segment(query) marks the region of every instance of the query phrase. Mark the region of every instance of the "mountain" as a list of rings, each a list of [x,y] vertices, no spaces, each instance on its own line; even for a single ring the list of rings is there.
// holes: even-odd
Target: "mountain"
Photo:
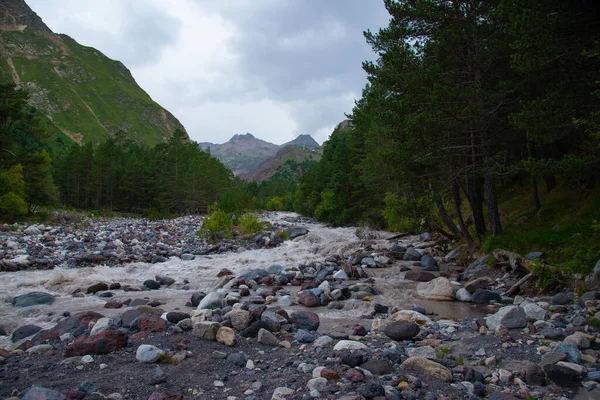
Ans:
[[[302,175],[309,162],[315,161],[319,161],[322,153],[320,147],[310,148],[297,144],[284,145],[284,144],[274,157],[272,157],[262,162],[252,171],[239,175],[240,178],[249,181],[261,182],[267,180],[276,175],[280,176],[283,178]],[[311,140],[315,140],[309,136]]]
[[[124,131],[127,137],[151,146],[165,140],[177,129],[185,130],[181,123],[170,113],[151,99],[147,93],[139,87],[129,70],[119,61],[112,60],[94,48],[81,45],[67,35],[53,33],[35,12],[22,0],[1,0],[0,5],[0,82],[13,82],[20,87],[28,89],[30,96],[29,103],[42,113],[42,127],[52,135],[52,141],[62,144],[102,141],[120,131]]]
[[[230,140],[222,144],[217,144],[206,142],[199,143],[203,149],[209,150],[212,155],[219,160],[237,176],[243,177],[249,177],[255,169],[259,168],[264,161],[271,160],[268,165],[277,163],[278,154],[283,148],[290,147],[300,150],[311,150],[319,147],[318,143],[309,135],[300,135],[295,139],[280,146],[265,141],[257,138],[249,133],[241,135],[239,134],[233,136]],[[309,151],[298,151],[297,153],[304,153],[308,156],[313,153]],[[263,173],[256,173],[263,177]]]
[[[307,134],[301,134],[295,139],[282,145],[281,148],[285,147],[289,145],[294,145],[299,147],[303,147],[309,149],[314,149],[320,147],[318,143],[311,136]]]

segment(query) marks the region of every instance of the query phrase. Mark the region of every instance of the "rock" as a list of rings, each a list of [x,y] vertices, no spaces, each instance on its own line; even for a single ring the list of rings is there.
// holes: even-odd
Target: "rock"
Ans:
[[[155,275],[155,279],[160,285],[169,286],[175,283],[175,279],[172,278],[164,275]]]
[[[376,261],[371,257],[363,257],[360,264],[368,268],[373,268],[377,267]]]
[[[405,321],[414,322],[420,325],[428,325],[434,323],[431,319],[422,313],[417,311],[411,310],[402,310],[392,314],[387,320],[388,322],[392,322]]]
[[[380,397],[385,398],[386,393],[384,388],[381,384],[374,382],[370,382],[360,386],[358,391],[360,395],[364,397],[365,399],[370,400]]]
[[[227,360],[229,363],[238,367],[245,367],[246,365],[246,358],[243,354],[239,353],[232,353],[227,356]]]
[[[453,301],[455,297],[454,294],[454,289],[452,285],[448,279],[443,277],[439,277],[427,283],[421,283],[417,285],[417,294],[421,297],[432,300],[445,301]]]
[[[439,269],[438,264],[436,259],[430,255],[426,254],[421,257],[420,262],[421,266],[427,271],[439,271]]]
[[[198,306],[203,298],[206,296],[206,293],[202,292],[196,292],[192,294],[190,302],[192,307],[198,307]]]
[[[268,330],[264,329],[261,328],[258,333],[257,339],[259,343],[264,344],[270,346],[277,346],[279,343],[279,341],[275,335]]]
[[[583,376],[587,373],[587,369],[583,366],[578,364],[566,362],[565,361],[561,361],[556,364],[556,365],[568,368],[576,372],[578,376],[582,377]]]
[[[291,318],[292,322],[297,329],[304,329],[310,331],[315,331],[318,329],[320,322],[319,317],[316,313],[308,311],[297,311],[291,314]]]
[[[315,391],[319,392],[325,389],[328,384],[328,383],[327,379],[323,378],[311,378],[307,383],[307,388],[311,391],[315,390]]]
[[[481,277],[470,281],[465,284],[465,288],[469,293],[473,293],[479,289],[486,289],[493,281],[491,278],[487,277]]]
[[[261,329],[268,329],[268,326],[264,322],[259,320],[254,322],[246,329],[240,332],[240,336],[245,337],[257,337],[258,333]]]
[[[65,396],[61,393],[53,390],[38,386],[33,386],[27,390],[23,394],[20,398],[22,400],[66,400]]]
[[[495,292],[488,290],[482,289],[478,289],[473,293],[471,301],[477,304],[488,304],[492,302],[501,303],[502,299],[501,295]]]
[[[91,336],[104,332],[109,329],[112,325],[112,320],[109,318],[104,317],[97,320],[90,332],[90,336]]]
[[[543,353],[540,364],[542,367],[548,364],[554,364],[558,363],[558,362],[566,359],[566,354],[564,353],[553,352],[549,352],[544,354]]]
[[[313,346],[316,347],[321,348],[329,346],[334,341],[331,337],[327,335],[324,335],[319,337],[313,342]]]
[[[219,342],[231,347],[235,346],[236,344],[236,334],[234,330],[228,327],[223,327],[219,328],[216,334],[216,338],[217,342]]]
[[[406,251],[403,258],[405,261],[418,261],[422,258],[422,254],[417,250],[413,248],[410,248],[406,250]]]
[[[163,319],[158,315],[151,314],[147,314],[143,313],[138,318],[138,328],[143,331],[154,332],[162,332],[166,330],[167,326],[167,321]]]
[[[190,254],[186,253],[187,254],[182,254],[180,258],[184,261],[190,261],[194,260],[196,256],[194,254]]]
[[[455,294],[456,299],[457,301],[466,302],[470,302],[472,297],[468,290],[464,288],[460,288]]]
[[[29,348],[26,351],[27,354],[41,354],[50,351],[54,350],[53,346],[49,344],[41,344]]]
[[[11,338],[13,342],[14,343],[15,343],[27,337],[32,336],[39,332],[43,328],[33,325],[26,325],[18,328],[12,333],[12,337]]]
[[[421,347],[408,348],[407,353],[409,357],[417,357],[424,358],[432,360],[434,360],[437,358],[436,353],[434,348],[430,346],[425,346]]]
[[[295,333],[294,338],[294,340],[298,341],[300,343],[312,343],[315,341],[316,337],[307,331],[302,329],[300,329]]]
[[[239,278],[238,279],[247,281],[248,282],[252,280],[259,282],[261,279],[269,276],[269,273],[263,269],[254,269],[246,272],[237,277]]]
[[[52,304],[56,298],[48,293],[42,292],[31,292],[29,293],[17,296],[12,299],[12,305],[16,307],[25,307],[37,305]]]
[[[278,332],[280,329],[281,324],[280,319],[278,315],[272,311],[265,311],[261,314],[260,318],[268,327],[270,331],[274,332]]]
[[[216,335],[218,331],[221,326],[219,323],[215,322],[206,321],[202,321],[195,324],[193,329],[193,333],[198,337],[205,340],[209,340],[213,341],[216,340]]]
[[[461,279],[464,281],[469,281],[476,278],[483,276],[487,274],[490,268],[488,264],[494,257],[490,255],[486,255],[476,260],[467,267],[467,268],[461,275]]]
[[[182,321],[190,318],[190,314],[189,313],[181,312],[168,312],[166,315],[166,320],[174,324],[177,324]]]
[[[399,321],[397,322],[393,322],[387,325],[384,330],[384,334],[390,338],[397,341],[409,340],[419,334],[420,330],[419,326],[416,323],[407,321]]]
[[[534,364],[529,364],[526,371],[525,379],[528,385],[543,386],[545,383],[546,378],[545,377],[545,373],[541,365]]]
[[[128,342],[128,336],[126,333],[119,331],[109,330],[96,335],[88,337],[82,337],[78,339],[70,345],[68,347],[65,353],[65,357],[82,356],[88,354],[107,354],[118,350],[125,347]]]
[[[563,366],[552,364],[546,364],[543,368],[546,375],[549,379],[559,386],[566,387],[578,387],[581,378],[577,372],[570,368]]]
[[[567,335],[563,329],[559,329],[551,327],[545,327],[540,331],[540,335],[547,339],[554,340],[563,340]]]
[[[143,282],[143,286],[151,290],[156,290],[160,289],[160,283],[154,280],[150,279],[147,280]]]
[[[436,278],[437,277],[433,274],[429,272],[419,271],[407,271],[405,274],[404,279],[419,282],[428,282]]]
[[[240,309],[236,310],[233,310],[228,313],[227,314],[231,323],[232,327],[239,331],[241,331],[249,327],[252,320],[250,312]]]
[[[165,354],[162,350],[152,345],[144,344],[138,347],[136,351],[136,359],[141,362],[146,363],[153,363],[157,361],[161,356]]]
[[[305,228],[301,227],[294,226],[288,228],[287,231],[288,234],[290,239],[294,239],[301,236],[307,235],[309,232],[309,230]]]
[[[490,330],[494,331],[501,325],[508,329],[522,328],[527,325],[525,314],[522,308],[512,305],[514,306],[508,306],[501,308],[494,314],[486,318],[486,325]]]
[[[164,372],[159,366],[155,366],[152,370],[151,379],[151,383],[154,385],[160,384],[166,382],[167,378],[166,374]]]
[[[270,274],[277,275],[285,272],[285,268],[282,265],[278,264],[272,264],[266,268],[266,271]]]
[[[333,350],[336,351],[348,350],[351,351],[363,351],[368,349],[368,347],[364,344],[357,341],[347,340],[341,340],[334,346]]]
[[[430,375],[436,378],[440,379],[444,381],[451,382],[453,379],[451,371],[442,365],[438,363],[424,358],[414,357],[410,357],[400,365],[400,368],[407,370],[413,370],[420,373]]]
[[[587,287],[590,288],[596,289],[600,289],[600,259],[596,264],[592,272],[585,277],[585,282]]]
[[[524,313],[525,311],[526,316],[534,320],[544,320],[547,313],[548,312],[537,304],[533,303],[529,303],[524,306],[523,307]]]
[[[552,305],[567,305],[571,303],[571,297],[567,294],[563,292],[560,292],[553,296],[551,302]]]
[[[570,335],[564,339],[564,342],[567,342],[575,344],[579,349],[584,350],[589,348],[590,346],[590,341],[588,337],[584,334],[581,332],[575,332],[574,334]]]
[[[298,292],[298,302],[303,305],[310,308],[314,307],[318,307],[322,304],[319,298],[316,294],[309,290],[303,290],[305,291]]]
[[[161,256],[153,256],[151,262],[152,264],[163,263],[168,261],[168,258]]]
[[[361,368],[366,370],[370,372],[375,375],[380,376],[390,374],[394,372],[394,369],[392,365],[389,361],[376,359],[371,359],[365,363],[360,366]]]
[[[90,294],[94,294],[101,291],[105,291],[109,290],[109,286],[108,284],[103,282],[100,282],[90,286],[86,289],[86,293]]]
[[[205,309],[213,309],[222,308],[225,303],[222,294],[218,292],[212,292],[203,297],[197,307],[198,310]]]
[[[419,239],[424,242],[428,242],[432,241],[432,237],[431,233],[427,232],[425,232],[420,234]]]
[[[338,280],[348,280],[349,278],[346,272],[342,270],[339,270],[333,274],[333,277]]]
[[[562,342],[555,347],[554,352],[563,353],[567,356],[566,361],[575,363],[580,364],[582,360],[581,359],[581,353],[576,344],[567,342]]]
[[[586,301],[593,300],[600,300],[600,291],[589,291],[585,293],[580,296],[579,301],[580,306],[584,307],[586,302]],[[599,264],[597,265],[600,265],[600,261]]]
[[[271,397],[271,400],[285,400],[290,396],[294,394],[295,392],[294,390],[286,387],[277,387],[274,391]]]
[[[529,252],[525,257],[529,260],[542,260],[544,257],[544,253],[542,252]]]

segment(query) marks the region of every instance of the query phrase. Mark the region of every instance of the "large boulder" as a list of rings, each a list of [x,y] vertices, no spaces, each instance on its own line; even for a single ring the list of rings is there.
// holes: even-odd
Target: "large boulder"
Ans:
[[[527,326],[526,316],[525,313],[521,307],[513,305],[501,308],[494,314],[486,318],[486,325],[490,330],[495,331],[497,327],[501,325],[508,329],[512,329],[521,328]]]
[[[436,278],[436,277],[433,273],[429,272],[421,271],[407,271],[404,277],[404,279],[418,282],[428,282]]]
[[[436,362],[429,360],[425,358],[417,357],[410,357],[400,365],[400,368],[406,370],[412,370],[424,374],[429,375],[444,381],[449,382],[453,380],[452,374],[450,370],[442,365]]]
[[[421,297],[426,299],[444,301],[453,301],[455,298],[454,289],[450,281],[446,278],[442,277],[439,277],[427,283],[421,283],[417,285],[417,294]]]
[[[309,230],[305,228],[301,227],[289,227],[287,230],[290,239],[294,239],[300,236],[308,235],[309,231]]]
[[[403,258],[405,261],[420,261],[423,255],[417,250],[413,248],[410,248],[406,250],[406,251]]]
[[[296,327],[298,329],[303,329],[311,331],[311,330],[316,331],[320,324],[319,316],[316,313],[308,311],[297,311],[291,314],[291,318],[292,322]]]
[[[107,354],[118,350],[125,347],[128,342],[128,335],[124,332],[112,330],[109,330],[96,335],[88,337],[82,337],[78,339],[70,345],[68,347],[65,354],[65,357],[83,356],[89,354]]]
[[[415,322],[405,321],[399,321],[390,323],[386,326],[384,330],[384,334],[390,338],[397,341],[409,340],[419,334],[420,330],[419,326]]]
[[[493,256],[489,255],[484,255],[486,256],[481,257],[469,265],[466,270],[462,273],[461,278],[463,281],[467,281],[472,280],[476,278],[481,277],[486,275],[490,269],[489,263],[493,260]]]
[[[596,289],[600,289],[600,260],[599,260],[592,271],[585,279],[586,286],[589,288]]]
[[[205,309],[213,309],[222,308],[226,303],[223,294],[215,291],[208,294],[204,297],[202,299],[199,303],[197,308],[198,310]]]
[[[501,303],[502,299],[501,295],[493,291],[488,290],[484,289],[477,289],[472,295],[471,302],[478,304],[488,304],[492,302]]]
[[[421,257],[420,262],[421,266],[423,267],[425,271],[439,271],[439,267],[436,259],[430,255],[426,254]]]
[[[16,307],[26,307],[30,306],[47,304],[51,304],[55,301],[55,297],[48,293],[42,292],[33,292],[17,296],[12,299],[12,305]]]

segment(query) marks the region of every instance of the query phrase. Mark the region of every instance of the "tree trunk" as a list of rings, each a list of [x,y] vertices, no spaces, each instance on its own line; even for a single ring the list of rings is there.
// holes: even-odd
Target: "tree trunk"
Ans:
[[[461,208],[461,201],[457,179],[453,171],[452,181],[451,183],[452,189],[452,194],[457,217],[459,224],[461,232],[464,237],[467,241],[470,246],[473,242],[473,240],[464,221]]]
[[[430,183],[429,186],[434,202],[439,213],[444,223],[449,229],[454,238],[457,238],[460,234],[454,223],[448,214],[443,204],[440,196],[438,192],[434,190]]]

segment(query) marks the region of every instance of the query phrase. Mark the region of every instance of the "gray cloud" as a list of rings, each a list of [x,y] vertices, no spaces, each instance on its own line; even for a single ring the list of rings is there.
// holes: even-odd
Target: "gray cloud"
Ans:
[[[381,0],[220,0],[216,1],[192,0],[26,0],[54,31],[67,33],[83,44],[94,46],[112,58],[118,59],[131,69],[136,80],[157,102],[172,112],[181,120],[193,139],[200,141],[224,142],[237,133],[250,132],[263,139],[277,143],[283,143],[302,133],[310,133],[321,142],[352,108],[353,100],[359,96],[367,79],[360,63],[374,57],[362,34],[365,29],[375,30],[387,24],[389,18]]]

